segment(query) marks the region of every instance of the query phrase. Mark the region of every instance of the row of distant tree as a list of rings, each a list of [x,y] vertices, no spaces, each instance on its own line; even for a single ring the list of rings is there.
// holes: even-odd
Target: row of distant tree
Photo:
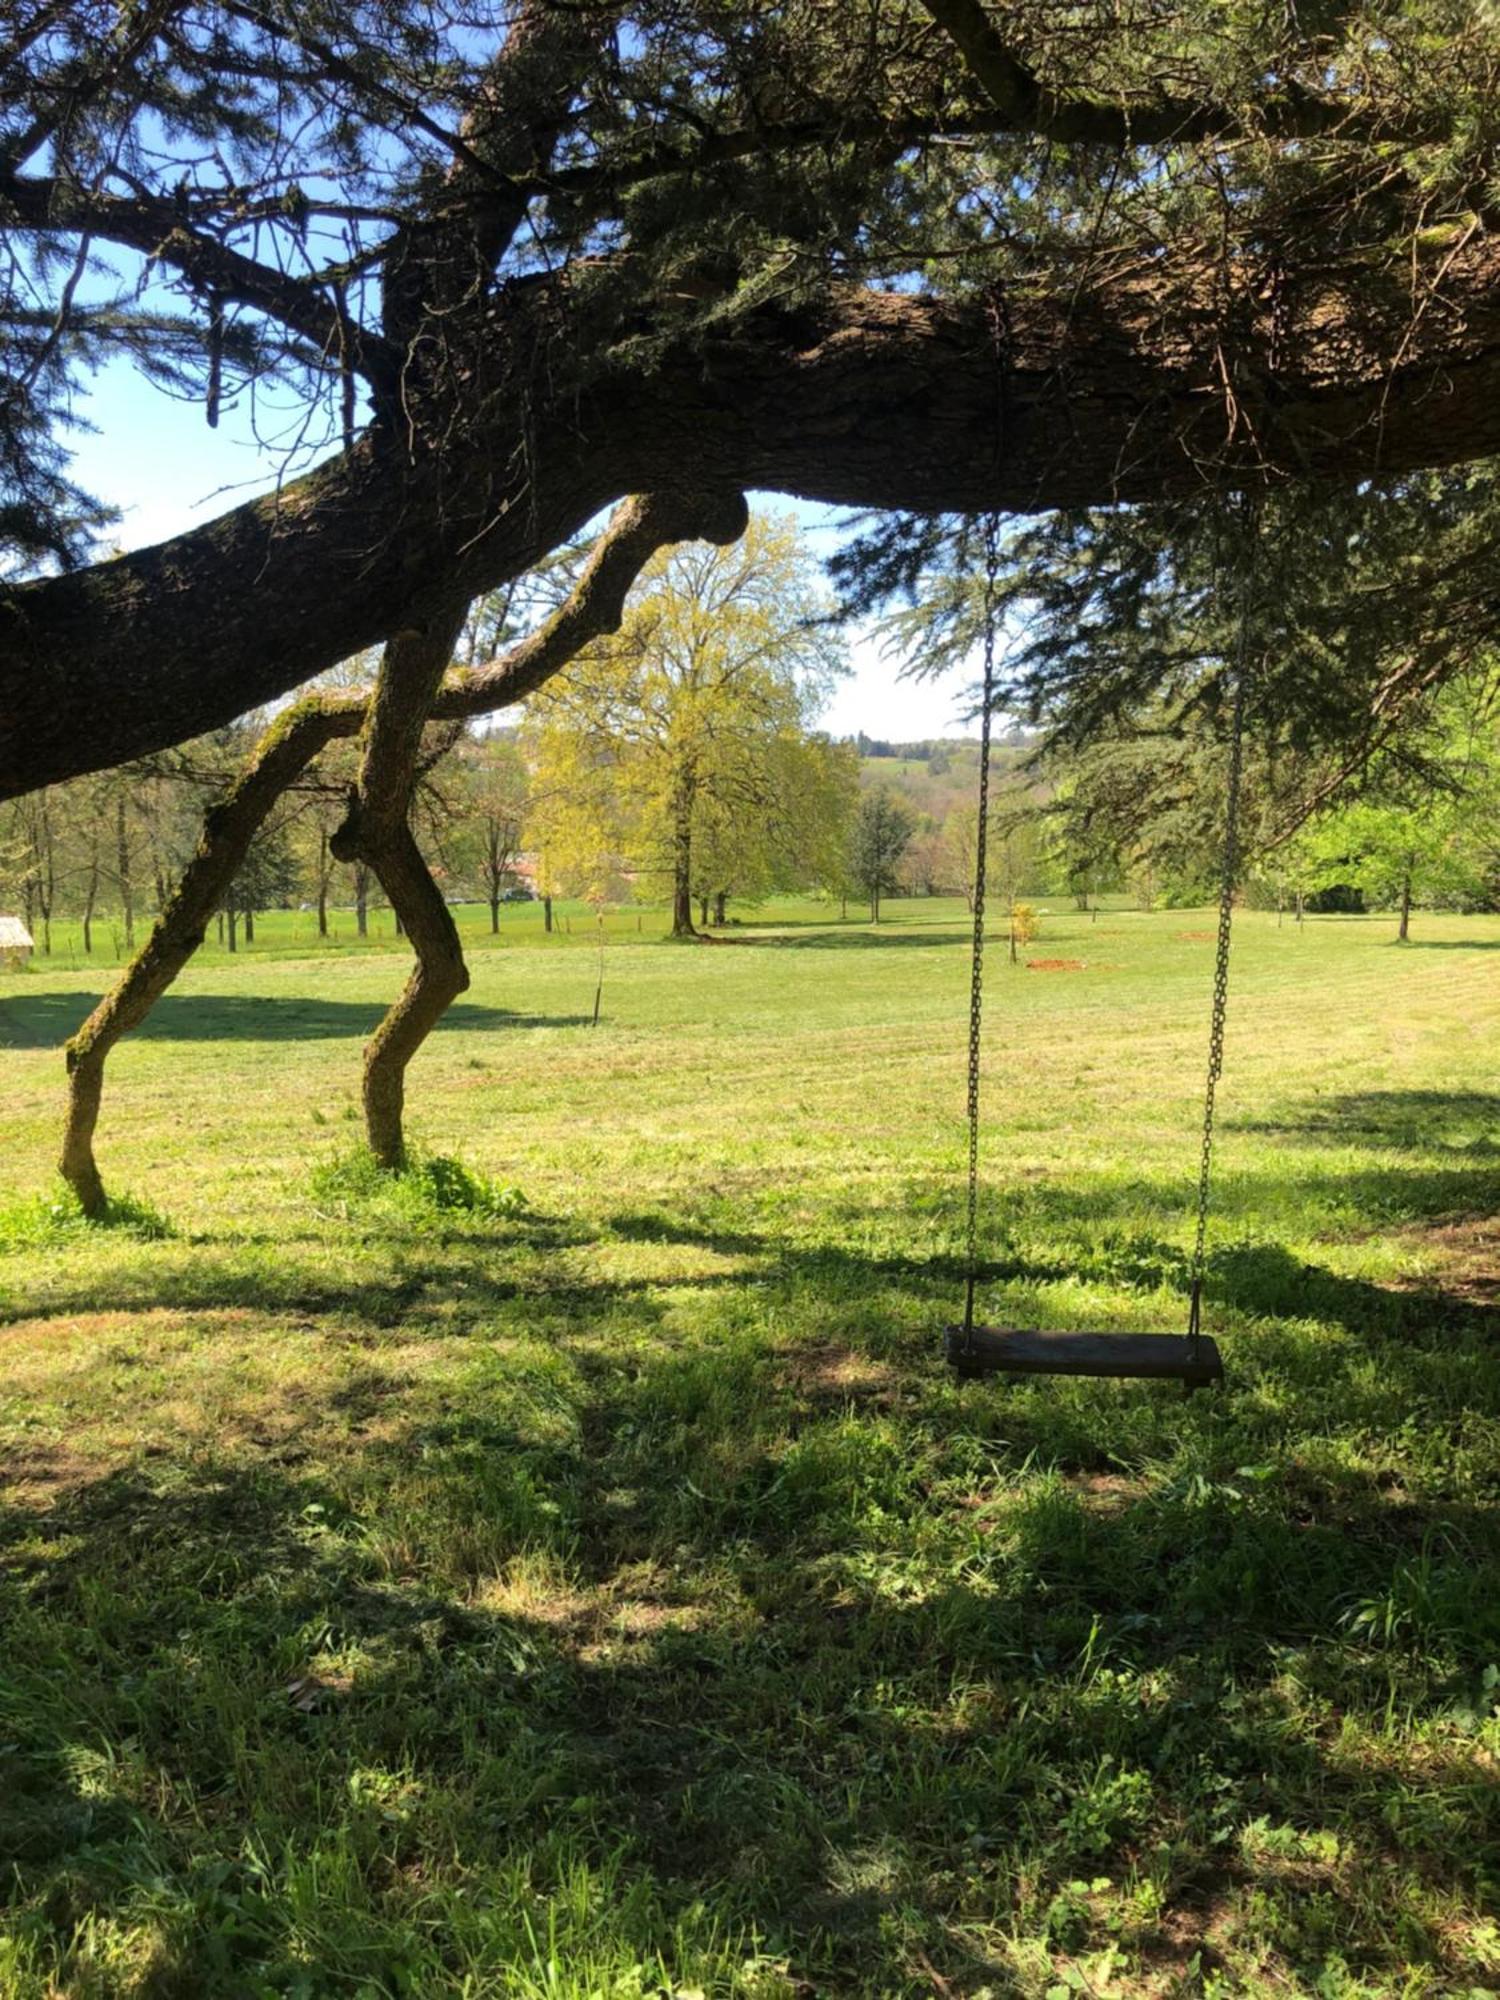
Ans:
[[[1500,749],[1493,718],[1475,717],[1460,686],[1445,701],[1450,726],[1441,767],[1418,776],[1402,766],[1368,775],[1361,786],[1284,834],[1253,757],[1245,815],[1240,891],[1253,904],[1299,910],[1392,910],[1400,937],[1407,937],[1414,908],[1500,911]],[[1222,785],[1205,760],[1201,784],[1174,804],[1153,799],[1138,743],[1103,740],[1083,756],[1010,746],[996,753],[989,874],[999,894],[1065,896],[1085,907],[1097,896],[1126,894],[1142,907],[1199,905],[1216,894],[1222,844]],[[943,778],[934,780],[928,760],[907,756],[907,769],[873,780],[891,798],[904,832],[889,885],[903,895],[968,894],[973,880],[976,831],[974,746],[946,746]]]

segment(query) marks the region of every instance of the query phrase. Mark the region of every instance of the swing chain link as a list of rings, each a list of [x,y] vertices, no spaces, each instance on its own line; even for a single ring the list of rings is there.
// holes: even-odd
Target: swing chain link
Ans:
[[[1223,848],[1222,852],[1216,952],[1203,1116],[1194,1248],[1192,1252],[1188,1336],[1192,1358],[1197,1359],[1201,1335],[1201,1301],[1206,1272],[1207,1233],[1210,1210],[1217,1086],[1222,1074],[1230,965],[1233,909],[1240,855],[1240,808],[1252,585],[1251,559],[1255,522],[1250,516],[1241,575]]]
[[[973,901],[973,923],[967,1069],[968,1156],[965,1267],[966,1274],[963,1337],[965,1350],[972,1350],[978,1268],[978,1203],[983,977],[992,712],[995,692],[996,600],[1000,555],[999,515],[987,515],[984,536],[983,677]]]

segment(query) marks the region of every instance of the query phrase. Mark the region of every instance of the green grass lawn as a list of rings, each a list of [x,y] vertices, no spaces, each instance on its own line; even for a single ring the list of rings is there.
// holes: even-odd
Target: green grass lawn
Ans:
[[[961,905],[894,904],[878,933],[807,907],[701,948],[661,943],[653,913],[615,925],[598,1028],[588,923],[548,940],[521,910],[411,1074],[411,1137],[474,1171],[383,1191],[352,1170],[360,1044],[404,974],[393,946],[296,956],[296,938],[200,962],[111,1061],[98,1157],[137,1223],[86,1229],[49,1205],[65,1035],[105,977],[82,961],[0,979],[0,1620],[0,1995],[800,1996],[1457,1995],[1500,1993],[1500,919],[1419,916],[1406,949],[1386,919],[1238,920],[1208,1313],[1232,1380],[1213,1397],[1127,1383],[959,1384],[941,1365],[941,1330],[961,1300],[965,940]],[[1212,952],[1210,913],[1053,909],[1029,957],[1077,962],[1051,973],[993,963],[986,1037],[985,1316],[1050,1326],[1180,1326]]]

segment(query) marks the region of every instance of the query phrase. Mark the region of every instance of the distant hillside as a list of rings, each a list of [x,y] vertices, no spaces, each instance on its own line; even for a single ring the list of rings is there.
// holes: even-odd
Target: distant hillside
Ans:
[[[963,736],[901,741],[874,738],[861,731],[851,739],[861,758],[866,760],[907,764],[945,764],[966,761],[972,764],[977,754],[978,736]],[[1032,741],[1030,733],[1022,729],[1014,728],[1007,730],[996,730],[993,741],[996,748],[1023,749]]]

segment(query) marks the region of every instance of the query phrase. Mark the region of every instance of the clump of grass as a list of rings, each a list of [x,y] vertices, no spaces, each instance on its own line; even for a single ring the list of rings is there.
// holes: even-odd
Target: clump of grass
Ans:
[[[523,1213],[529,1205],[521,1188],[495,1180],[451,1156],[411,1151],[400,1169],[386,1169],[363,1143],[318,1164],[311,1177],[311,1190],[316,1201],[346,1215],[358,1210],[385,1210],[417,1221],[447,1214],[460,1214],[482,1219],[499,1219]]]
[[[127,1194],[109,1197],[101,1214],[91,1217],[86,1215],[74,1191],[62,1183],[52,1192],[21,1197],[0,1204],[0,1252],[44,1248],[73,1240],[92,1231],[111,1230],[139,1241],[165,1240],[177,1234],[171,1221],[146,1200]]]

